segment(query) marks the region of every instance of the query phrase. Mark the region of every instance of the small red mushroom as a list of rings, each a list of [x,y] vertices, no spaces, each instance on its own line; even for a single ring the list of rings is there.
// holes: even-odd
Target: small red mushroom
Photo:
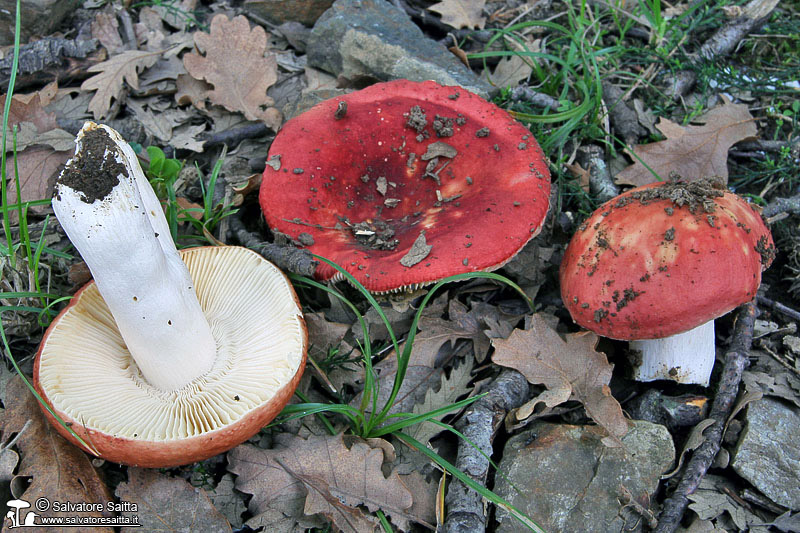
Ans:
[[[772,238],[760,215],[743,199],[711,180],[699,180],[692,182],[672,181],[652,184],[634,189],[607,202],[594,212],[573,236],[561,264],[560,275],[562,297],[574,320],[583,327],[610,338],[635,341],[631,347],[642,352],[642,358],[633,376],[639,381],[670,379],[680,382],[707,385],[715,359],[713,319],[754,298],[761,281],[761,272],[769,266],[775,254]]]
[[[436,83],[399,80],[380,84],[322,103],[286,123],[273,142],[260,191],[260,202],[269,227],[294,239],[314,253],[335,261],[372,292],[380,293],[421,286],[457,273],[495,270],[507,262],[541,229],[549,204],[550,182],[546,159],[531,133],[502,109],[459,87],[447,87]],[[315,274],[320,279],[340,279],[333,268],[321,263]]]

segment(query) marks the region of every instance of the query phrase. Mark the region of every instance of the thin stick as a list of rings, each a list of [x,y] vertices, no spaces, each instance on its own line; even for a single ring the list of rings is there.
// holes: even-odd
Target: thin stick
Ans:
[[[724,365],[709,417],[715,421],[705,432],[706,440],[696,449],[672,495],[664,502],[655,533],[673,533],[678,527],[689,502],[688,496],[695,492],[719,451],[724,427],[736,398],[744,369],[749,365],[748,356],[751,347],[757,309],[754,301],[742,306],[739,311],[732,341],[724,359]]]
[[[792,320],[800,322],[800,312],[764,296],[758,295],[757,299],[758,303],[770,308],[792,319]]]
[[[463,441],[459,441],[456,467],[465,472],[478,483],[484,486],[489,469],[488,457],[492,455],[492,441],[498,427],[509,410],[521,406],[528,397],[528,383],[521,373],[505,368],[489,387],[488,394],[468,407],[464,414],[455,425],[478,449]],[[447,533],[482,533],[486,526],[485,504],[482,497],[455,478],[449,486],[446,496],[447,515],[443,530]]]

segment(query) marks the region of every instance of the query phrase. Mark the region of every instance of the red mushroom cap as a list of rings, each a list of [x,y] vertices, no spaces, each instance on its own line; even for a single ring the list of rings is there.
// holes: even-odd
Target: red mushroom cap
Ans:
[[[607,202],[594,212],[573,236],[561,264],[560,275],[562,297],[575,322],[603,336],[626,340],[664,338],[689,330],[726,313],[754,297],[761,280],[761,272],[769,266],[775,254],[772,238],[759,213],[741,198],[708,179],[692,182],[662,182],[639,187]]]
[[[383,292],[430,283],[457,273],[494,270],[506,263],[541,229],[549,204],[550,179],[544,154],[530,132],[503,110],[460,87],[446,87],[435,83],[400,80],[378,84],[346,96],[328,100],[286,123],[273,142],[260,191],[260,203],[270,228],[305,244],[310,251],[339,263],[370,291]],[[337,271],[322,263],[315,272],[318,279],[331,279]]]

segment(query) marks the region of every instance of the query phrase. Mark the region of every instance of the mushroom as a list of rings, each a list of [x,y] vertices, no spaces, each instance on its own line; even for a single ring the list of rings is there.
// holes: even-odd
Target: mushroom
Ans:
[[[94,280],[79,290],[46,331],[34,363],[34,384],[43,399],[62,420],[96,452],[107,460],[136,466],[161,467],[195,462],[225,451],[250,437],[273,418],[290,399],[305,367],[307,333],[295,292],[283,273],[256,253],[241,247],[201,247],[177,252],[162,209],[131,148],[112,128],[87,122],[78,135],[75,154],[57,181],[53,208],[63,228],[91,270]],[[46,412],[60,433],[80,446],[78,439]]]
[[[419,287],[458,273],[494,270],[504,265],[541,229],[549,204],[550,182],[546,159],[531,133],[505,111],[462,88],[442,86],[436,83],[401,80],[377,84],[348,95],[323,102],[286,123],[273,141],[260,190],[260,202],[269,227],[342,266],[371,292],[379,293]],[[314,275],[322,280],[343,278],[332,266],[321,264]]]
[[[740,197],[726,190],[720,182],[704,179],[691,182],[675,181],[656,183],[633,189],[603,204],[580,227],[571,240],[561,264],[560,277],[562,298],[573,318],[579,325],[610,338],[633,341],[630,346],[637,352],[634,378],[640,381],[668,379],[681,383],[707,385],[715,359],[714,319],[754,298],[761,281],[761,272],[769,266],[775,254],[772,238],[759,213]]]

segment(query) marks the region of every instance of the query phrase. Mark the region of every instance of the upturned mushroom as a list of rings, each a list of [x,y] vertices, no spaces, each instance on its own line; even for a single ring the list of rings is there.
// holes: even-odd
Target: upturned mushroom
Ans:
[[[88,122],[78,135],[75,154],[57,181],[53,208],[63,228],[91,270],[94,280],[79,290],[46,331],[35,360],[34,385],[46,403],[100,456],[110,461],[148,467],[162,467],[195,462],[225,451],[250,437],[273,418],[291,398],[305,365],[307,337],[302,313],[291,285],[279,270],[252,251],[237,247],[203,247],[177,252],[160,204],[129,146],[109,127]],[[62,435],[80,445],[72,435],[46,412]]]
[[[458,273],[495,270],[505,264],[541,229],[549,204],[550,179],[545,157],[531,133],[505,111],[462,88],[442,86],[436,83],[399,80],[373,86],[320,104],[285,124],[272,143],[260,191],[260,202],[267,222],[272,231],[284,234],[316,254],[335,261],[372,292],[381,293],[419,287]],[[315,274],[320,279],[342,279],[328,264],[321,264]]]
[[[682,383],[708,385],[715,358],[714,319],[754,298],[761,281],[761,274],[772,262],[775,252],[771,235],[757,211],[742,198],[726,190],[721,183],[706,179],[691,182],[673,181],[652,184],[631,190],[602,205],[581,226],[572,238],[561,264],[560,277],[562,298],[576,323],[601,335],[615,339],[629,340],[636,356],[634,378],[640,381],[667,379]]]

